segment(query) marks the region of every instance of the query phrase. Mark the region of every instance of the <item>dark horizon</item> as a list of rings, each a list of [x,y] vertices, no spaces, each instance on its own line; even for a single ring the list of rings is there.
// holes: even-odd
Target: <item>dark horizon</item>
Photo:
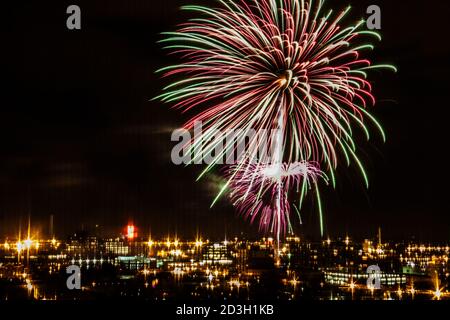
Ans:
[[[151,101],[166,83],[154,71],[175,61],[156,42],[162,38],[160,32],[174,30],[187,16],[178,10],[181,4],[209,3],[201,0],[131,1],[84,1],[75,1],[82,9],[82,30],[69,32],[65,25],[68,1],[14,2],[6,22],[6,40],[2,52],[6,84],[0,116],[0,235],[17,232],[20,217],[24,229],[29,214],[33,223],[46,230],[50,214],[55,215],[55,230],[59,236],[65,236],[85,226],[98,224],[112,230],[121,228],[131,221],[154,234],[194,234],[199,230],[212,235],[244,233],[253,236],[263,236],[258,229],[239,217],[225,196],[214,208],[209,209],[220,181],[219,170],[199,182],[194,182],[202,167],[176,167],[170,162],[171,132],[182,125],[184,120],[179,112],[160,102]],[[450,72],[450,43],[446,39],[448,3],[434,0],[426,8],[417,1],[397,2],[383,0],[369,1],[329,1],[325,6],[339,8],[353,4],[351,16],[355,21],[364,15],[368,4],[378,4],[382,9],[382,40],[369,55],[375,62],[396,64],[400,72],[375,72],[371,78],[378,102],[371,112],[382,122],[389,138],[385,145],[375,134],[371,143],[364,143],[361,151],[369,174],[370,188],[366,191],[356,169],[340,168],[337,190],[323,190],[325,238],[348,234],[356,238],[374,236],[381,225],[385,239],[409,239],[413,236],[420,240],[435,241],[450,240],[450,206],[447,198],[449,173],[445,168],[449,156],[445,152],[449,137],[447,118],[441,111],[448,103],[446,86]],[[302,214],[303,226],[297,226],[298,233],[314,237],[320,236],[316,209],[310,205]]]
[[[260,232],[256,229],[248,226],[243,226],[240,230],[230,232],[224,227],[223,231],[209,230],[205,232],[199,228],[185,229],[180,233],[176,227],[168,226],[165,232],[161,230],[152,230],[151,225],[141,225],[130,219],[122,225],[108,226],[81,223],[78,227],[74,226],[68,234],[60,230],[54,230],[50,232],[49,222],[45,223],[36,222],[30,219],[31,233],[30,231],[31,238],[35,240],[39,239],[43,240],[52,238],[51,233],[56,239],[65,241],[74,236],[85,237],[89,237],[93,236],[102,239],[121,237],[127,238],[126,229],[128,225],[133,225],[136,229],[137,234],[136,239],[144,239],[161,240],[169,238],[173,240],[187,241],[199,239],[204,240],[208,240],[214,242],[227,240],[231,240],[235,238],[254,241],[264,238],[273,238],[275,234]],[[367,233],[359,232],[354,233],[348,232],[321,237],[317,230],[306,230],[306,228],[300,228],[294,233],[287,234],[283,237],[300,237],[302,240],[314,242],[321,242],[328,239],[334,241],[343,240],[348,237],[351,241],[360,242],[367,240],[378,241],[379,233],[379,228],[381,228],[381,235],[383,243],[393,242],[398,243],[408,242],[430,244],[450,244],[449,238],[441,237],[428,238],[421,235],[407,234],[401,235],[397,234],[393,237],[386,236],[385,231],[392,232],[389,228],[384,229],[381,225],[373,230],[369,230]],[[7,233],[0,234],[0,241],[17,239],[19,232],[22,239],[27,236],[28,222],[28,218],[19,219],[20,223],[11,227]]]

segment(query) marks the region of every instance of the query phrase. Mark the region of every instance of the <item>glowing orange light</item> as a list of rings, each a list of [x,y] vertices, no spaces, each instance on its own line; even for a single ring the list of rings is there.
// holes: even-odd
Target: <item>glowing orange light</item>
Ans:
[[[203,245],[203,241],[201,239],[197,239],[195,243],[195,245],[197,248],[202,246]]]
[[[441,289],[438,288],[434,293],[434,299],[439,300],[441,299],[442,293]]]
[[[32,240],[29,238],[25,240],[24,243],[27,249],[30,249],[32,244]]]
[[[126,229],[127,231],[127,238],[130,240],[132,240],[136,238],[137,236],[137,231],[134,225],[130,224],[131,225],[128,225]]]

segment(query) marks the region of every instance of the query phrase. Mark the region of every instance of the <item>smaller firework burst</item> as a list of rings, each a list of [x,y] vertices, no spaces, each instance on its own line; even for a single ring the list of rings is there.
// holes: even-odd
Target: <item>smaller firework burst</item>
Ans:
[[[300,203],[303,203],[303,198],[307,191],[316,185],[319,179],[328,181],[326,174],[320,170],[318,164],[310,162],[297,162],[293,163],[253,164],[242,166],[236,166],[231,168],[228,172],[230,179],[231,198],[234,204],[242,215],[248,218],[252,222],[259,219],[259,225],[261,230],[266,231],[275,232],[278,237],[291,229],[290,214],[289,193],[292,192],[300,195]]]

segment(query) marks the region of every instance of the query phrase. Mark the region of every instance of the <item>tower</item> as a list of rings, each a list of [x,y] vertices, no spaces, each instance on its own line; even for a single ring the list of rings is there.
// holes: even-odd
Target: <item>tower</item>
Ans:
[[[49,238],[52,239],[54,238],[54,215],[52,214],[50,215],[49,228]]]
[[[381,225],[378,229],[378,244],[381,248],[382,245],[381,232]]]

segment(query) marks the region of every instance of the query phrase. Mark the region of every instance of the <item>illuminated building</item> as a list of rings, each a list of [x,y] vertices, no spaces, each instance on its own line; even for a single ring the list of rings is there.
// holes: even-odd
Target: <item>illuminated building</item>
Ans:
[[[351,283],[354,281],[364,285],[366,284],[369,276],[367,273],[352,273],[348,271],[328,270],[323,272],[324,274],[326,283],[333,285],[343,286]],[[389,273],[381,272],[380,277],[381,285],[384,286],[391,287],[406,284],[407,280],[405,275],[393,273]]]
[[[230,264],[233,262],[231,258],[228,246],[223,243],[214,243],[206,246],[205,247],[203,253],[203,263],[210,265],[214,265],[218,264],[223,265]]]
[[[130,250],[127,242],[119,238],[115,238],[117,239],[109,239],[105,241],[105,252],[107,255],[120,256],[125,256],[129,254]]]
[[[138,236],[137,232],[137,228],[132,224],[129,224],[126,228],[126,236],[128,240],[134,240]]]

